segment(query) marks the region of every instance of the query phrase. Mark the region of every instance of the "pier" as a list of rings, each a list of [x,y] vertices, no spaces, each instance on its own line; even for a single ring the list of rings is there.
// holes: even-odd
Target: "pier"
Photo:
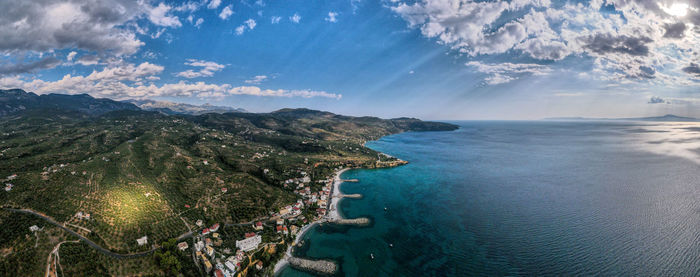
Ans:
[[[291,266],[297,269],[317,274],[326,275],[333,275],[338,271],[337,266],[335,262],[327,260],[313,260],[294,257],[288,257],[288,261]]]
[[[359,179],[341,179],[342,182],[359,182]]]
[[[339,196],[342,198],[345,198],[360,199],[363,197],[361,194],[344,194]]]

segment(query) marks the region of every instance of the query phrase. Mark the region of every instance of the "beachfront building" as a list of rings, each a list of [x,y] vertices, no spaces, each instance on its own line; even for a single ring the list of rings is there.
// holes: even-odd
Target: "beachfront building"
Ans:
[[[250,251],[256,249],[258,246],[262,241],[262,237],[258,235],[254,235],[256,236],[249,237],[245,239],[236,241],[236,247],[243,251]]]

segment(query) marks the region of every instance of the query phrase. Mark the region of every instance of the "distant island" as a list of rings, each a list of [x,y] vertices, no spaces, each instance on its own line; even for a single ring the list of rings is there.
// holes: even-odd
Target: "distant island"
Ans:
[[[5,189],[0,195],[1,253],[0,276],[75,275],[168,275],[201,276],[222,272],[247,276],[272,274],[274,265],[280,260],[303,227],[326,216],[330,209],[334,180],[342,168],[375,168],[397,166],[406,162],[364,147],[364,143],[387,135],[410,131],[446,131],[458,129],[457,125],[406,118],[382,119],[375,117],[353,117],[306,109],[284,109],[268,113],[253,113],[221,107],[166,103],[147,100],[121,102],[94,98],[86,94],[74,95],[53,94],[41,95],[15,89],[0,91],[0,180]]]
[[[674,122],[672,121],[683,122],[691,122],[700,121],[700,119],[690,117],[686,117],[678,116],[670,114],[665,114],[667,115],[652,117],[626,118],[596,118],[574,117],[561,117],[545,118],[541,120],[564,121],[574,121],[578,120],[587,121],[608,121],[612,120],[627,121],[667,121]]]

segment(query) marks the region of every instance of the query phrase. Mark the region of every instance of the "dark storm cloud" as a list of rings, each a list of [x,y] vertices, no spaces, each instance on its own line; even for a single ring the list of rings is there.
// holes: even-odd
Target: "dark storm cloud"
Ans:
[[[614,36],[610,34],[597,34],[594,36],[590,36],[584,39],[587,43],[585,47],[598,54],[621,53],[637,56],[646,56],[649,52],[649,47],[645,44],[652,42],[652,39],[645,37],[632,37],[624,35],[618,36]]]
[[[648,104],[661,104],[666,103],[670,104],[670,102],[668,102],[662,98],[661,97],[653,96],[652,96],[648,102]]]
[[[678,22],[678,23],[669,24],[665,24],[664,26],[665,32],[664,37],[669,38],[682,38],[686,29],[686,25],[682,22]]]
[[[12,64],[0,65],[0,75],[10,75],[26,73],[32,72],[39,69],[44,69],[53,68],[61,63],[57,58],[53,57],[47,57],[40,60],[34,62],[26,63],[18,63]]]
[[[700,75],[700,67],[698,64],[694,63],[690,63],[690,65],[686,67],[685,66],[682,70],[687,73],[696,75]]]
[[[117,0],[113,1],[95,0],[78,0],[72,1],[50,0],[37,0],[35,1],[0,1],[0,8],[3,12],[0,19],[0,52],[47,51],[58,49],[75,47],[91,51],[103,52],[108,51],[118,54],[133,54],[144,44],[136,38],[134,31],[122,27],[125,23],[144,13],[142,6],[138,1]],[[62,17],[56,17],[54,14],[57,10],[66,14]]]

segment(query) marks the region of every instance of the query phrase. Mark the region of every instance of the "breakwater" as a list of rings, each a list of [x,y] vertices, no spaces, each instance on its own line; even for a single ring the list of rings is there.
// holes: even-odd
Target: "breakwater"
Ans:
[[[337,264],[335,262],[328,260],[313,260],[294,257],[288,257],[287,260],[290,265],[295,268],[301,270],[317,274],[326,275],[333,275],[337,272],[338,268]]]

